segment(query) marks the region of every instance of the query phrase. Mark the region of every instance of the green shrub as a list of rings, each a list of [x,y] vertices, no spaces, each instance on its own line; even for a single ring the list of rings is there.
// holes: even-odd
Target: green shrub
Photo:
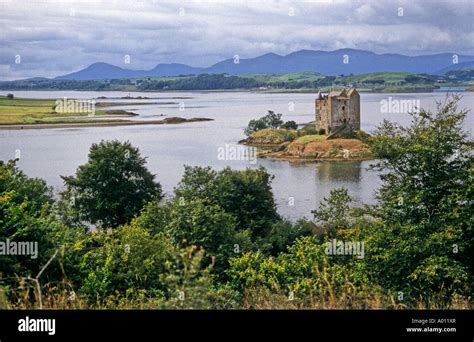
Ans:
[[[371,142],[371,135],[361,130],[358,130],[356,133],[356,138],[360,140],[364,143],[366,144],[370,144]]]
[[[289,141],[293,141],[297,136],[296,131],[289,130],[283,129],[264,129],[254,133],[251,137],[253,142],[264,144],[273,144],[277,145]]]
[[[308,123],[297,131],[297,135],[299,136],[312,135],[318,134],[318,131],[317,131],[314,123]]]
[[[337,257],[328,256],[325,252],[325,246],[315,237],[304,237],[296,240],[286,253],[280,253],[276,258],[264,256],[260,251],[247,253],[238,258],[230,259],[231,266],[228,272],[233,287],[246,294],[254,292],[262,293],[266,290],[274,294],[284,294],[283,299],[288,302],[282,305],[287,307],[291,305],[290,300],[297,300],[302,307],[331,307],[362,308],[369,307],[370,293],[375,294],[380,290],[376,287],[372,287],[366,282],[367,278],[358,271],[361,261],[354,261],[354,266],[347,266],[337,262]]]
[[[288,220],[284,220],[276,222],[268,234],[268,236],[261,242],[267,244],[267,246],[261,246],[268,250],[271,255],[277,255],[282,252],[286,251],[288,247],[292,245],[297,238],[304,236],[308,236],[312,235],[315,227],[314,223],[302,219],[294,223]]]
[[[297,130],[298,126],[296,122],[292,120],[290,120],[281,125],[280,128],[290,130]]]
[[[93,234],[81,253],[84,253],[79,266],[84,277],[79,293],[86,295],[90,302],[102,301],[116,293],[124,295],[130,289],[135,291],[144,290],[148,296],[162,297],[166,295],[166,287],[160,279],[161,275],[171,267],[170,262],[178,253],[171,239],[162,233],[154,235],[136,224],[132,224],[117,228],[113,232],[98,231]]]

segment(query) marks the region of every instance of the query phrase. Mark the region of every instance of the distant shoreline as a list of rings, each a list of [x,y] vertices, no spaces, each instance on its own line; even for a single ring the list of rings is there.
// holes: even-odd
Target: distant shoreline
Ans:
[[[4,96],[9,93],[20,92],[91,92],[110,93],[114,92],[123,93],[158,93],[162,94],[173,93],[226,93],[243,92],[250,93],[273,94],[287,94],[316,93],[320,91],[324,93],[330,91],[327,89],[269,89],[265,90],[240,88],[242,89],[228,89],[196,90],[122,90],[118,89],[114,90],[95,90],[73,89],[16,89],[0,90],[0,96]],[[451,87],[431,89],[425,88],[410,88],[394,90],[392,89],[380,90],[360,89],[359,93],[374,94],[388,94],[392,93],[397,94],[449,92],[474,92],[474,87],[467,85],[460,87]],[[106,100],[110,99],[119,100],[125,100],[128,98],[105,97],[100,98],[100,100]],[[160,98],[149,98],[135,99],[131,96],[130,100],[145,100],[162,99]],[[181,97],[172,97],[168,99],[187,99],[189,98],[179,96]],[[133,103],[133,105],[152,104],[154,103]],[[120,102],[115,105],[122,105]]]
[[[358,74],[342,74],[335,76],[327,76],[314,71],[308,71],[272,74],[261,73],[234,75],[226,74],[209,74],[129,78],[85,80],[29,79],[0,82],[0,90],[5,91],[37,90],[52,91],[115,91],[148,93],[153,92],[189,92],[193,91],[216,92],[242,91],[299,93],[310,92],[326,92],[334,88],[355,87],[365,92],[380,93],[388,93],[433,92],[445,87],[468,88],[473,86],[472,71],[467,73],[462,70],[456,70],[443,75],[421,74],[410,72],[373,72]]]
[[[109,120],[90,122],[61,123],[42,123],[20,124],[4,124],[0,125],[0,130],[11,130],[34,129],[42,129],[65,128],[92,127],[103,127],[126,126],[149,125],[179,124],[184,123],[195,122],[212,121],[215,119],[207,118],[196,118],[186,119],[178,117],[172,117],[161,120],[138,121],[124,120],[119,120],[115,121]]]

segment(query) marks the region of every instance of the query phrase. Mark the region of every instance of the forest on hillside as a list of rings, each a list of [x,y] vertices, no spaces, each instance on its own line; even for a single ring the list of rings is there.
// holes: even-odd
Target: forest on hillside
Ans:
[[[60,80],[41,78],[36,78],[21,80],[0,82],[0,90],[79,90],[102,91],[113,90],[120,91],[208,90],[238,90],[305,89],[309,90],[351,86],[370,91],[383,92],[432,91],[442,86],[468,86],[473,84],[474,80],[473,70],[457,70],[448,72],[445,76],[422,74],[416,74],[405,72],[382,72],[353,75],[325,76],[315,72],[302,72],[278,75],[268,74],[245,75],[239,76],[224,74],[183,75],[170,77],[148,77],[133,79],[87,80]]]

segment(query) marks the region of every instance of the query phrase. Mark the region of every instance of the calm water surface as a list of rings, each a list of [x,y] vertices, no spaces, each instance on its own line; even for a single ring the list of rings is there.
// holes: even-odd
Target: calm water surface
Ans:
[[[218,160],[219,150],[227,144],[233,145],[245,137],[243,131],[249,120],[263,116],[268,109],[283,113],[283,119],[303,123],[314,120],[314,94],[272,94],[244,92],[132,93],[115,92],[29,91],[11,91],[18,97],[43,98],[95,98],[102,96],[119,98],[128,95],[154,98],[140,102],[174,102],[170,104],[130,105],[122,108],[141,114],[135,120],[157,120],[163,114],[167,116],[194,117],[210,117],[215,121],[170,125],[163,125],[27,130],[0,131],[0,160],[14,159],[16,150],[21,150],[21,159],[17,165],[29,175],[44,179],[58,191],[63,187],[60,175],[72,175],[78,166],[86,162],[90,145],[103,139],[128,140],[140,149],[142,155],[147,156],[148,168],[155,174],[166,192],[170,195],[181,178],[185,165],[198,166],[210,166],[218,170],[228,166],[237,169],[264,166],[275,177],[272,184],[279,212],[289,218],[311,217],[310,213],[331,190],[337,187],[346,187],[358,203],[373,203],[375,190],[380,186],[376,172],[367,169],[372,162],[320,162],[304,163],[259,159],[255,165],[246,161]],[[407,113],[381,113],[381,101],[390,99],[419,100],[422,107],[435,110],[437,101],[442,101],[447,94],[439,92],[418,94],[361,94],[361,125],[363,130],[370,132],[385,118],[402,124],[408,124],[410,119]],[[460,106],[469,109],[474,108],[474,93],[464,93]],[[466,130],[473,132],[473,116],[471,112],[466,123]],[[129,102],[132,100],[115,100]]]

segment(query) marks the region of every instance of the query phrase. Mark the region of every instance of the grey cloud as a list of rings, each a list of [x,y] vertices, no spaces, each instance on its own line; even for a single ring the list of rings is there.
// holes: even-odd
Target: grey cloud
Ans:
[[[359,48],[381,53],[421,54],[447,52],[474,54],[473,40],[474,30],[472,22],[474,3],[470,0],[450,1],[446,0],[352,1],[347,0],[305,1],[276,0],[242,2],[237,0],[207,1],[139,1],[135,0],[113,1],[31,1],[0,3],[2,15],[0,22],[0,79],[10,79],[41,76],[50,77],[74,71],[99,61],[136,69],[153,68],[157,63],[178,62],[198,66],[207,66],[236,54],[246,58],[270,52],[285,54],[301,49],[333,50],[340,48]],[[131,54],[131,65],[123,65],[124,54]],[[22,65],[13,64],[16,53],[22,55]],[[403,8],[403,16],[398,15],[398,8]]]

